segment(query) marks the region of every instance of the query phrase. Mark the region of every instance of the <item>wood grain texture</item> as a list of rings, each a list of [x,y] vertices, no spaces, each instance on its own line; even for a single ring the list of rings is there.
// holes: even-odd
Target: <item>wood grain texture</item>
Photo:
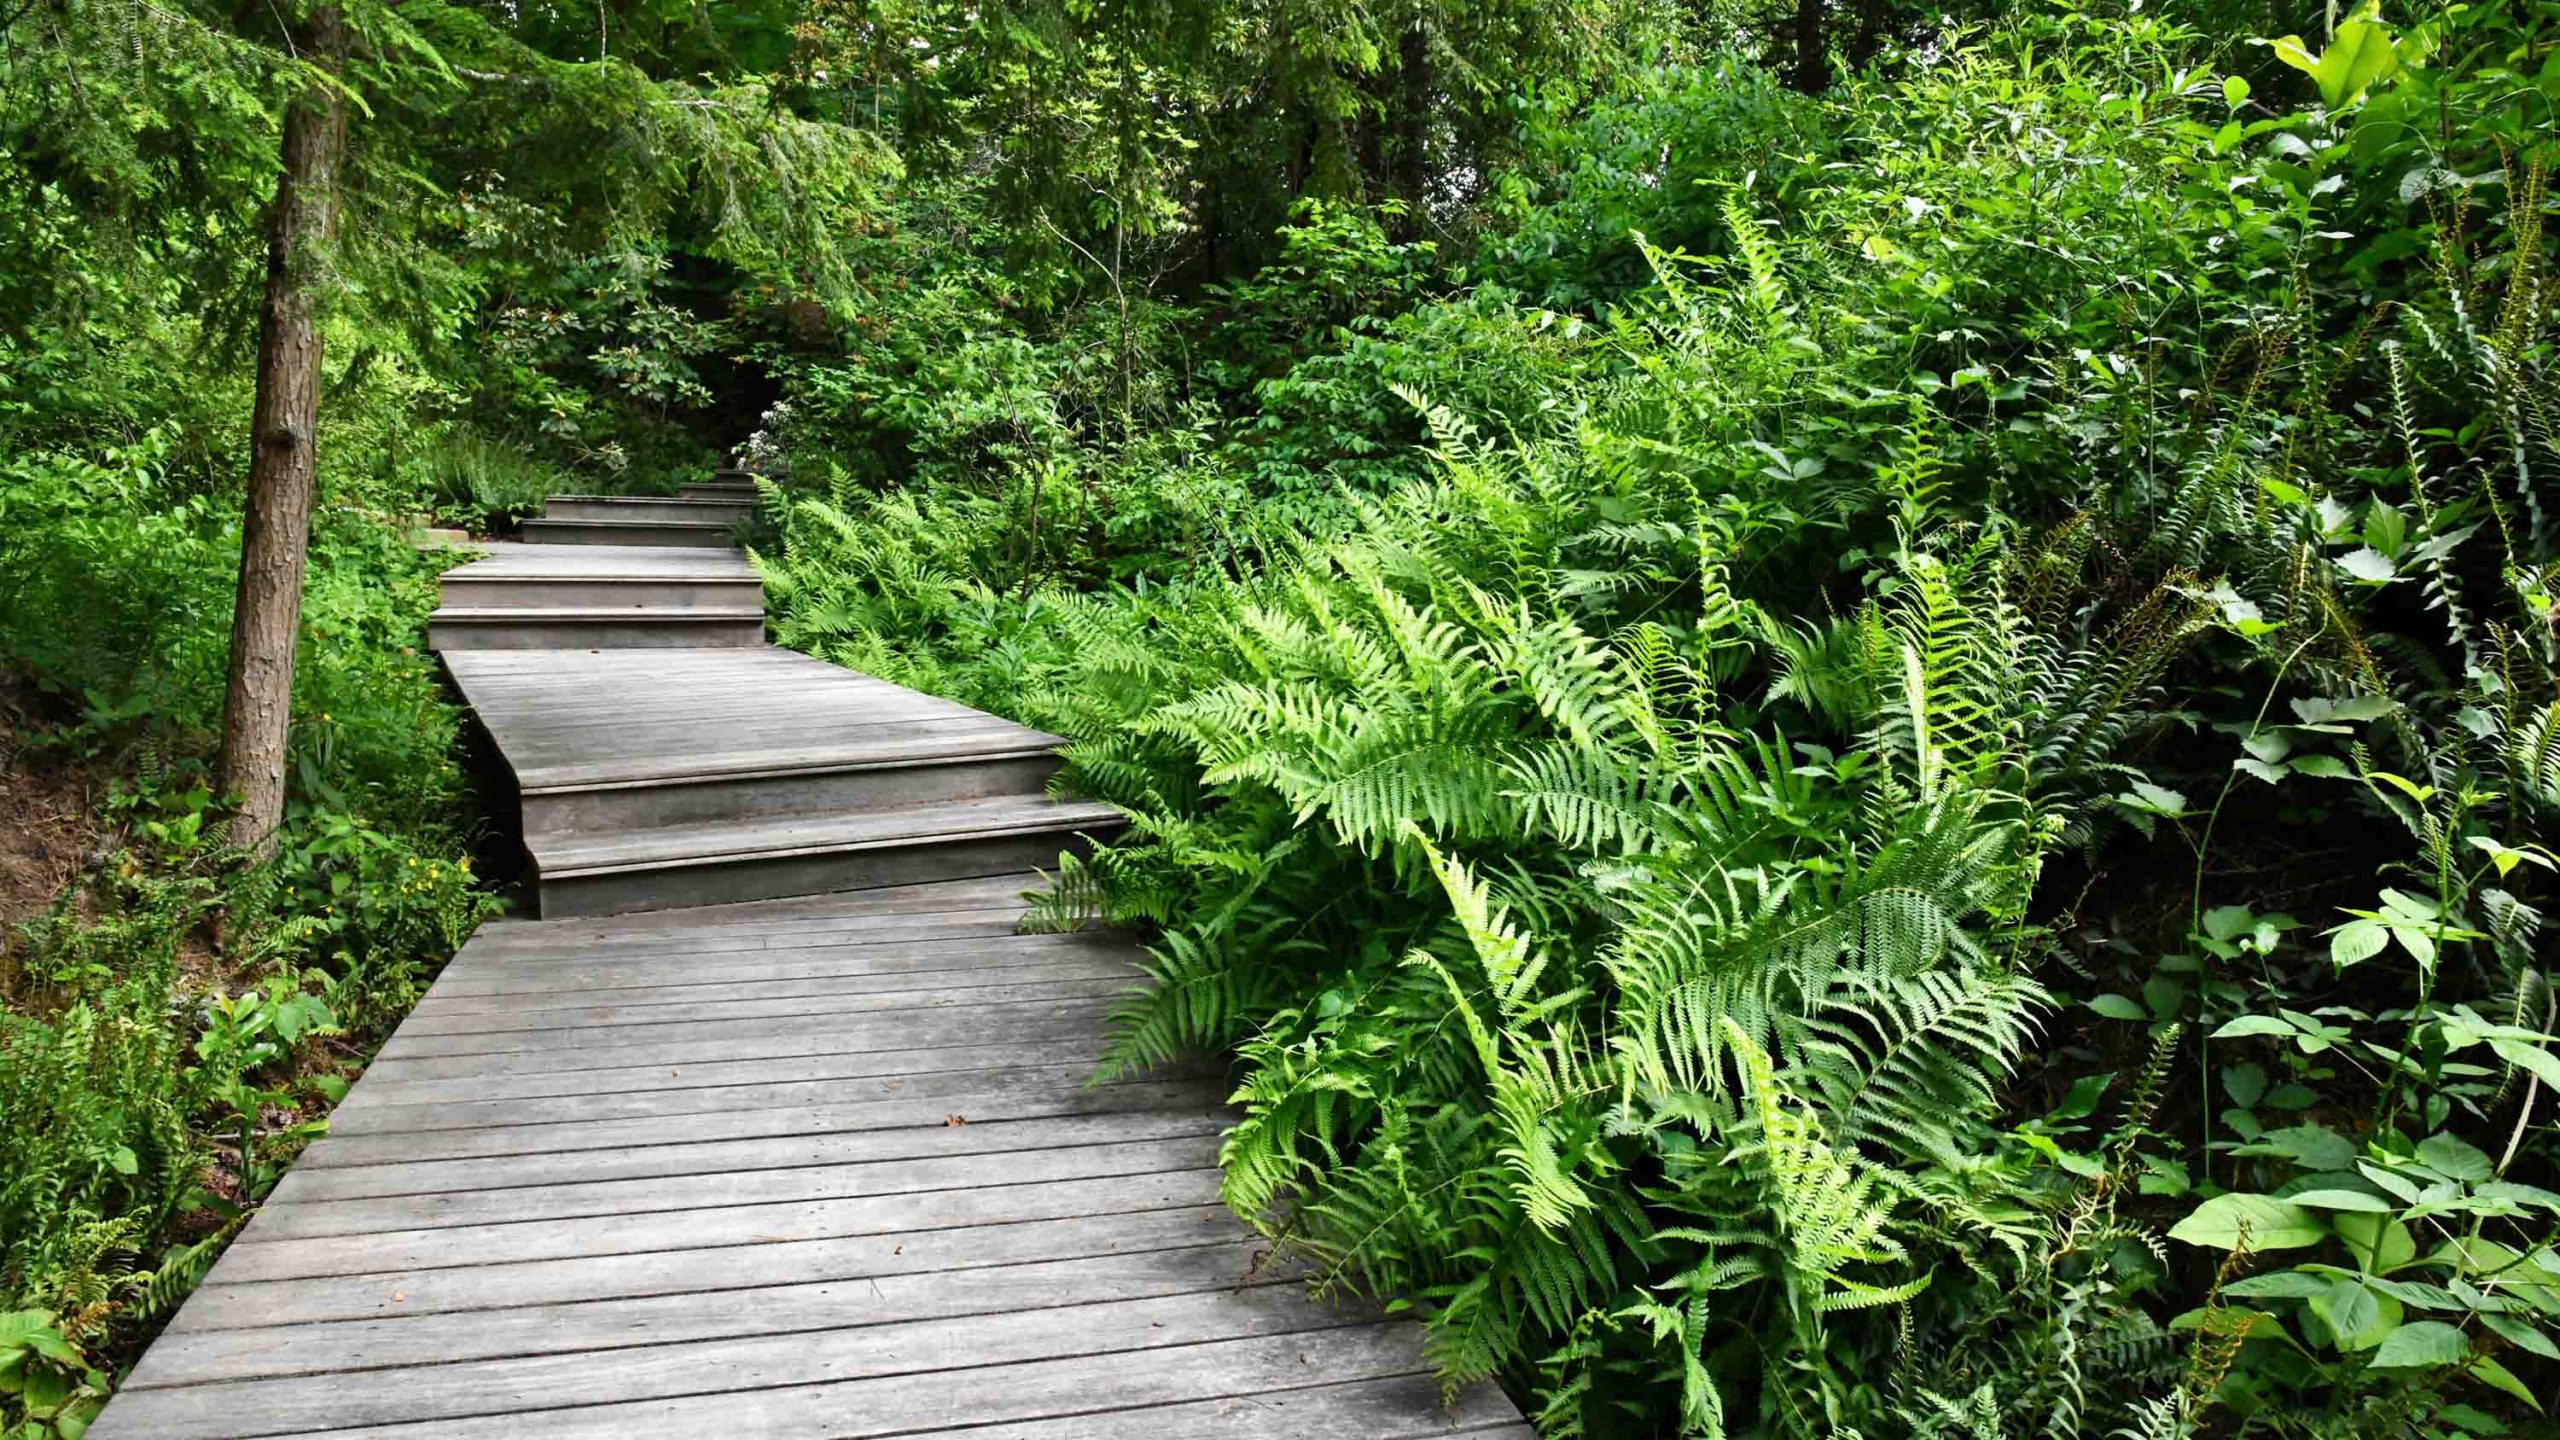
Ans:
[[[1037,874],[1016,872],[590,918],[489,923],[454,958],[309,1148],[144,1356],[90,1433],[97,1440],[257,1437],[838,1437],[964,1434],[975,1440],[1387,1440],[1531,1433],[1499,1391],[1476,1386],[1445,1406],[1412,1324],[1310,1300],[1299,1277],[1220,1206],[1223,1065],[1205,1062],[1097,1082],[1111,1012],[1144,974],[1125,935],[1016,933]],[[1000,799],[1055,737],[764,646],[464,651],[446,661],[529,796],[693,786],[648,835],[611,830],[536,838],[534,854],[645,866],[730,845],[848,844],[895,833],[929,847],[934,817],[1013,811],[1040,798]],[[502,546],[457,573],[469,581],[695,585],[751,578],[742,557],[721,548]],[[933,776],[881,785],[840,778],[864,766],[983,765],[997,804]],[[816,814],[762,809],[797,767],[831,774]],[[542,801],[554,826],[637,812],[617,797]],[[733,786],[739,816],[716,836],[698,800]]]
[[[1217,1204],[1218,1086],[1176,1075],[1092,1086],[1105,1008],[1073,987],[1127,981],[1134,952],[1117,937],[949,933],[930,922],[1005,913],[1021,879],[918,890],[611,922],[496,926],[466,946],[315,1145],[143,1360],[92,1433],[101,1437],[344,1435],[1003,1435],[1025,1440],[1318,1436],[1527,1436],[1510,1403],[1480,1388],[1444,1411],[1411,1327],[1314,1303]],[[775,950],[767,941],[850,934],[887,938]],[[612,1067],[557,1068],[577,1056],[611,1058]],[[644,941],[694,948],[626,954]]]

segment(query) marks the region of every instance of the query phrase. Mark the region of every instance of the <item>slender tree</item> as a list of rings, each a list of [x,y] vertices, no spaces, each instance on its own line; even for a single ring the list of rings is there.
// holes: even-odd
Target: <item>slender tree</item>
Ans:
[[[324,356],[319,317],[330,279],[337,213],[336,180],[348,120],[343,77],[348,46],[346,18],[335,4],[323,4],[299,28],[295,47],[314,72],[288,107],[282,137],[282,166],[269,218],[267,264],[260,322],[241,566],[237,586],[219,772],[222,788],[241,799],[231,833],[232,843],[260,855],[271,850],[283,814],[292,689],[310,522],[316,490],[316,430]]]

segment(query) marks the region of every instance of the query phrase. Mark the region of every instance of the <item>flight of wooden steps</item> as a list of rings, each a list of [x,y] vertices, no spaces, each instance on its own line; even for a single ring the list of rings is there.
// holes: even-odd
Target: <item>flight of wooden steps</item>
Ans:
[[[1223,1066],[1215,1057],[1101,1079],[1110,1016],[1146,974],[1130,935],[1022,933],[1028,895],[1065,847],[1118,821],[1109,807],[1048,800],[1056,737],[733,634],[718,645],[674,640],[695,617],[761,609],[752,570],[727,547],[570,544],[508,546],[446,575],[443,657],[516,780],[543,918],[492,920],[464,945],[129,1375],[90,1440],[317,1440],[352,1436],[577,1440],[1534,1440],[1515,1406],[1489,1383],[1444,1390],[1411,1318],[1307,1296],[1302,1275],[1220,1206]]]
[[[444,604],[430,620],[430,640],[514,777],[538,906],[545,917],[588,916],[947,880],[1054,867],[1061,852],[1122,823],[1111,806],[1049,798],[1058,737],[765,644],[760,580],[732,547],[608,545],[578,541],[506,545],[443,576]],[[554,500],[558,525],[656,524],[670,505],[717,505],[743,518],[754,482],[727,475],[697,489],[725,492],[700,498]]]

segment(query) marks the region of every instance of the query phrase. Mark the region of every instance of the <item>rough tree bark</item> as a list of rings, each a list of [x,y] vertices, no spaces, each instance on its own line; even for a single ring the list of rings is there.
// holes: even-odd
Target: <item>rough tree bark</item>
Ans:
[[[1394,103],[1390,190],[1409,207],[1397,226],[1398,238],[1410,241],[1422,237],[1428,213],[1429,157],[1432,81],[1427,33],[1418,25],[1401,37]]]
[[[1795,49],[1793,71],[1790,80],[1792,87],[1803,94],[1818,95],[1827,89],[1831,76],[1825,29],[1825,0],[1797,0],[1794,24]]]
[[[315,82],[294,99],[284,121],[281,172],[269,219],[268,263],[261,319],[242,554],[230,651],[219,784],[242,802],[228,835],[232,843],[255,854],[271,853],[282,815],[292,687],[309,527],[315,497],[316,427],[323,356],[317,316],[336,225],[336,174],[346,126],[345,97],[334,81],[342,73],[349,40],[342,12],[334,4],[317,7],[296,36],[301,57],[329,74],[331,83]]]

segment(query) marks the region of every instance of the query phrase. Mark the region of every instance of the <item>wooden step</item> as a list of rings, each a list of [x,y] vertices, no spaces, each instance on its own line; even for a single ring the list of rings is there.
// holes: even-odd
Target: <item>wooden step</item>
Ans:
[[[728,525],[744,519],[753,512],[753,498],[617,497],[587,496],[556,496],[547,502],[544,518],[574,520],[590,519],[623,520],[702,521]]]
[[[546,518],[524,520],[519,530],[526,541],[538,544],[733,548],[731,523],[691,520],[550,519]]]
[[[1039,797],[1062,764],[1048,745],[1002,732],[947,732],[845,746],[832,757],[822,750],[807,751],[771,768],[703,774],[643,773],[584,783],[519,787],[524,828],[529,837],[551,838],[612,832],[646,826],[740,822],[893,809],[1006,796]]]
[[[1083,835],[1114,832],[1126,821],[1108,804],[1000,797],[853,815],[663,826],[559,843],[528,838],[545,918],[615,914],[837,890],[853,890],[1055,868],[1060,853],[1081,848]]]
[[[680,578],[597,574],[473,574],[469,567],[443,576],[439,593],[445,605],[476,609],[506,608],[608,610],[654,613],[676,610],[759,610],[763,607],[762,580],[753,574],[684,577]],[[604,547],[548,547],[567,553]]]
[[[756,646],[764,642],[763,606],[662,608],[616,607],[460,606],[449,604],[430,614],[428,645],[439,652],[498,649],[519,650],[593,649],[600,650],[664,647]]]

